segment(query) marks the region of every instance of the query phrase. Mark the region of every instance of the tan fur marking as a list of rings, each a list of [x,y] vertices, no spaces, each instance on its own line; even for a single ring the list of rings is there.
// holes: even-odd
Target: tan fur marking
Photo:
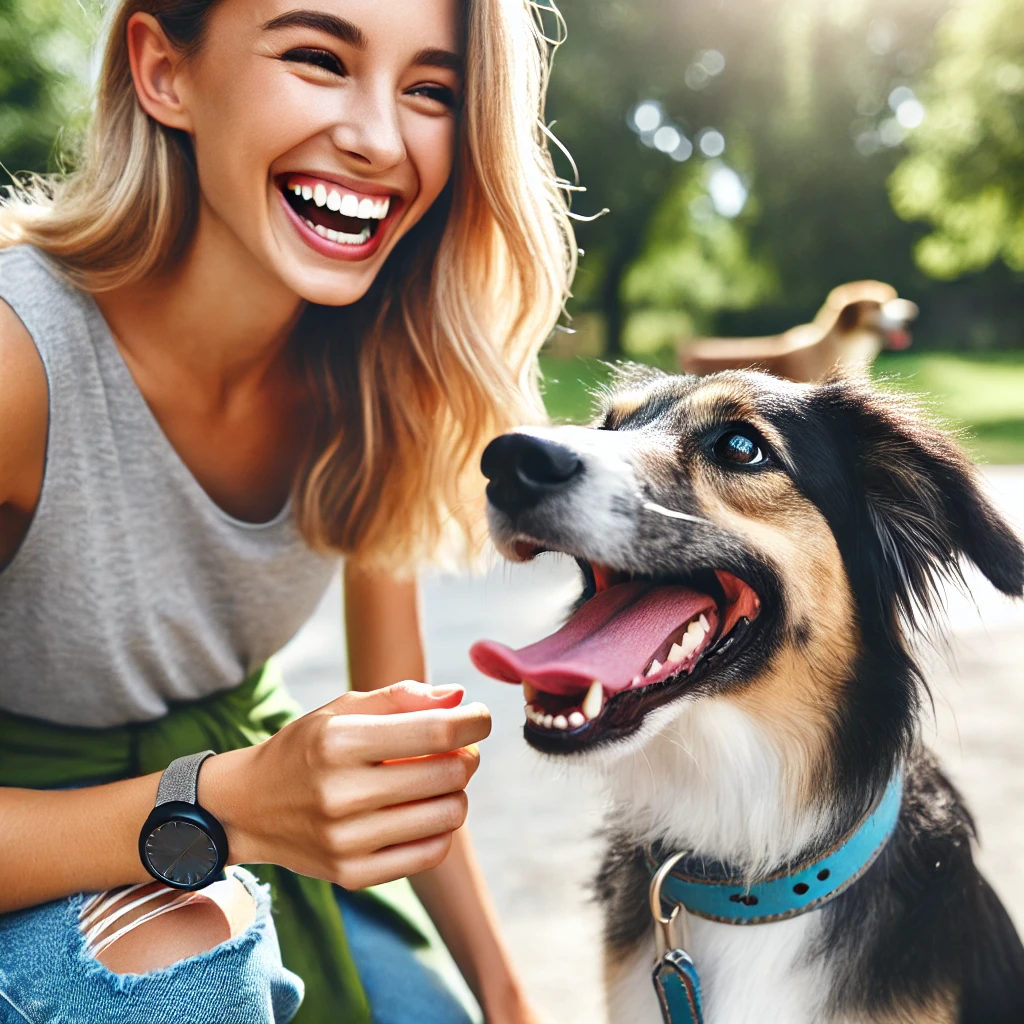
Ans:
[[[643,392],[636,392],[628,391],[616,394],[608,410],[611,428],[616,428],[631,415],[640,409],[650,396]]]
[[[871,1018],[871,1024],[957,1024],[959,1013],[956,996],[950,992],[934,995],[927,1005],[899,1008],[887,1014]],[[862,1018],[858,1017],[855,1021],[851,1019],[848,1024],[860,1024]],[[845,1019],[839,1024],[847,1024]]]
[[[775,567],[784,584],[790,634],[768,669],[752,684],[728,696],[769,730],[791,775],[793,800],[808,802],[818,791],[817,767],[824,761],[840,690],[856,657],[859,640],[851,591],[835,540],[823,516],[783,474],[724,474],[711,466],[695,465],[690,479],[705,516],[744,538],[749,546]],[[806,642],[798,645],[791,631],[797,623],[807,624]]]

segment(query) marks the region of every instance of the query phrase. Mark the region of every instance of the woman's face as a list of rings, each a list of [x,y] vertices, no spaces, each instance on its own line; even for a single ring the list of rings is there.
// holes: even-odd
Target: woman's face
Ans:
[[[391,250],[435,201],[450,176],[456,141],[456,111],[462,98],[460,0],[222,0],[211,16],[201,51],[182,69],[178,89],[189,116],[206,214],[216,217],[253,257],[303,299],[329,305],[353,303],[367,291]]]

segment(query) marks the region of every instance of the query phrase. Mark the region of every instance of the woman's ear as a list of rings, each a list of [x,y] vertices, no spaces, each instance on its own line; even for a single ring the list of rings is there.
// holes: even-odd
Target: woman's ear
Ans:
[[[938,576],[957,576],[960,555],[974,563],[996,588],[1010,596],[1024,596],[1024,544],[981,489],[978,472],[954,435],[932,423],[911,398],[879,391],[866,380],[835,377],[824,386],[832,407],[841,409],[852,457],[889,582],[906,612],[913,600],[926,607],[931,604]]]
[[[171,42],[156,18],[146,13],[136,13],[129,20],[127,26],[127,45],[132,75],[138,100],[144,111],[162,125],[192,133],[192,120],[180,94],[180,77],[184,56]]]

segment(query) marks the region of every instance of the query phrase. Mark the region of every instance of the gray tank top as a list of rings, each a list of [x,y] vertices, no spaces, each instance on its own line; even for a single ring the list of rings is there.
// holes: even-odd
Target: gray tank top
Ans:
[[[33,523],[12,561],[0,573],[0,709],[61,724],[104,728],[161,717],[172,702],[192,701],[235,686],[285,644],[313,612],[339,562],[310,550],[299,533],[289,505],[269,523],[251,524],[228,516],[206,493],[170,444],[136,385],[94,300],[66,283],[39,251],[23,246],[0,252],[0,296],[23,321],[41,356],[49,387],[49,426],[44,481]]]

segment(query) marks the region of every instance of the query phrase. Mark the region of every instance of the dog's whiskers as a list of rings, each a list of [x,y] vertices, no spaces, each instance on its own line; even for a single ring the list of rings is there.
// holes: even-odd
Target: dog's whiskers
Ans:
[[[654,502],[646,501],[642,506],[645,510],[650,511],[669,518],[702,524],[713,525],[710,520],[700,517],[667,508]]]

